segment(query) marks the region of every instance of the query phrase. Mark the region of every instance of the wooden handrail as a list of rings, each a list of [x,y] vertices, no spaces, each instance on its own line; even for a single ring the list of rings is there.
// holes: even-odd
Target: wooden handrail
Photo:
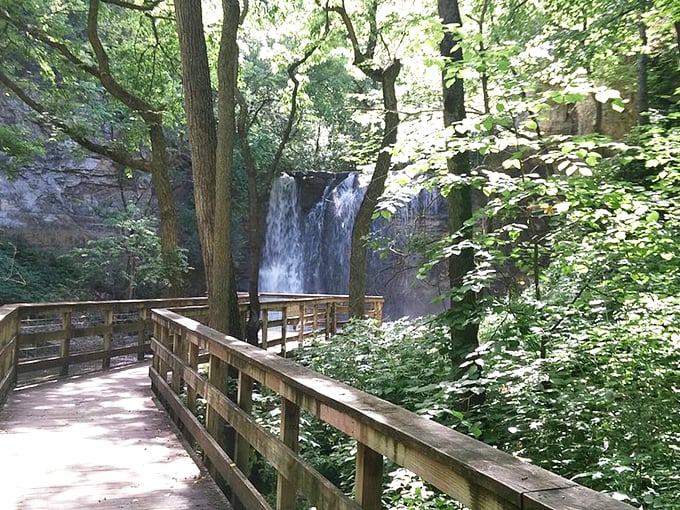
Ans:
[[[12,304],[0,307],[0,403],[20,376],[26,381],[46,374],[50,377],[65,376],[73,372],[73,365],[87,363],[88,370],[109,368],[113,359],[128,355],[138,360],[150,351],[149,337],[151,332],[150,311],[154,308],[174,309],[202,321],[208,318],[207,297],[124,300],[118,301],[92,301]],[[347,296],[284,294],[265,294],[262,306],[263,318],[262,343],[285,354],[287,342],[295,341],[299,345],[312,336],[320,333],[330,335],[335,333],[338,322],[345,319],[336,312],[347,304]],[[376,296],[367,298],[367,315],[381,321],[383,298]],[[247,294],[239,294],[241,313],[247,313]],[[128,339],[121,344],[120,337]],[[274,327],[280,332],[274,335]],[[275,316],[277,312],[285,318]]]
[[[246,508],[270,508],[242,471],[245,443],[256,449],[279,473],[277,510],[294,509],[294,499],[289,496],[298,490],[320,509],[380,509],[383,458],[387,458],[408,469],[473,510],[502,509],[560,510],[569,509],[625,510],[632,507],[558,476],[404,409],[312,371],[267,351],[227,336],[169,310],[153,310],[154,335],[152,346],[154,360],[150,372],[153,390],[197,443]],[[301,408],[357,440],[356,500],[350,499],[301,459],[296,452],[300,425],[299,415]],[[279,394],[282,399],[281,437],[277,438],[265,431],[249,414],[248,402],[253,380]],[[240,437],[235,463],[218,440],[222,432],[209,424],[206,430],[195,418],[190,405],[185,405],[178,394],[183,386],[190,395],[201,395],[208,403],[208,416],[218,417],[232,427]],[[239,373],[238,404],[223,393],[225,369],[211,370],[207,381],[198,373],[196,357],[185,354],[199,349],[209,352],[211,367],[231,366]]]

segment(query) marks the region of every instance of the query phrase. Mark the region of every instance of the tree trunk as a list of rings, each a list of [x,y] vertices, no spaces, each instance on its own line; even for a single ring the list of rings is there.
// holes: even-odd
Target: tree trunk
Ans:
[[[149,125],[152,155],[152,182],[159,209],[160,225],[161,256],[170,285],[164,293],[164,297],[181,297],[183,293],[183,278],[180,268],[178,246],[176,206],[168,171],[169,165],[166,141],[161,122],[159,118],[158,121]]]
[[[395,88],[396,80],[401,70],[401,62],[394,57],[384,68],[374,63],[376,45],[381,38],[378,29],[377,15],[378,1],[372,1],[367,5],[368,9],[366,16],[369,29],[365,50],[361,49],[353,22],[345,7],[344,2],[340,5],[327,6],[326,11],[338,13],[343,23],[354,54],[354,65],[368,77],[382,86],[384,117],[383,135],[375,168],[366,192],[356,216],[352,232],[349,274],[349,316],[355,318],[364,318],[365,308],[367,258],[367,238],[369,233],[371,219],[377,203],[385,188],[385,183],[391,164],[391,147],[396,142],[399,122],[398,105]]]
[[[364,317],[367,273],[367,240],[369,233],[371,220],[378,201],[385,189],[385,184],[391,165],[392,154],[390,149],[396,142],[399,122],[398,105],[395,87],[396,80],[402,67],[398,60],[394,60],[382,73],[381,81],[383,96],[383,105],[385,110],[383,134],[378,157],[373,174],[355,219],[352,231],[349,276],[349,312],[351,317],[358,318]]]
[[[675,21],[674,24],[675,31],[676,37],[676,43],[679,59],[680,57],[680,21]]]
[[[217,71],[219,83],[218,94],[218,113],[215,186],[214,256],[212,271],[212,293],[210,297],[210,326],[238,338],[242,338],[241,325],[231,247],[231,217],[233,154],[236,127],[235,118],[235,98],[238,63],[238,48],[236,39],[239,25],[239,0],[222,0],[223,20]]]
[[[259,297],[259,276],[261,252],[260,203],[265,204],[265,199],[258,194],[257,177],[258,170],[248,140],[249,129],[248,124],[249,109],[245,98],[237,91],[239,107],[238,134],[241,151],[247,176],[248,190],[249,232],[250,258],[249,275],[249,310],[245,333],[247,342],[257,346],[258,340],[258,334],[261,323],[260,319],[261,307]]]
[[[649,115],[648,78],[648,57],[646,53],[648,40],[644,21],[640,20],[638,23],[640,42],[642,48],[637,57],[637,95],[638,125],[645,125],[650,123]]]
[[[188,132],[192,158],[192,168],[197,220],[208,295],[212,297],[212,282],[214,250],[213,235],[215,212],[215,158],[217,142],[210,75],[203,29],[201,0],[176,0],[175,8],[182,66],[182,74]]]
[[[449,313],[451,320],[451,350],[452,362],[457,366],[464,360],[465,355],[473,351],[478,345],[478,323],[472,318],[476,302],[474,292],[468,291],[454,297],[455,290],[462,287],[466,274],[474,268],[474,254],[472,248],[466,248],[458,255],[449,257],[449,281],[452,294]],[[447,196],[448,212],[448,229],[450,234],[456,234],[472,216],[471,190],[469,186],[453,187]],[[444,112],[444,123],[447,127],[466,118],[464,87],[462,79],[457,78],[447,87],[446,68],[442,75]],[[451,31],[446,31],[440,45],[440,51],[446,62],[460,62],[463,58],[462,50]],[[460,26],[462,22],[457,0],[438,0],[438,12],[445,25],[454,24]],[[461,176],[469,173],[470,167],[468,154],[465,152],[456,154],[446,161],[449,173]],[[465,234],[468,239],[472,236],[469,228]]]
[[[91,74],[95,75],[110,94],[122,103],[141,115],[149,131],[152,157],[151,168],[153,190],[159,205],[161,252],[164,268],[169,279],[169,287],[163,292],[166,297],[178,297],[182,292],[183,283],[178,258],[178,244],[176,208],[169,175],[169,164],[167,152],[167,145],[164,132],[161,113],[147,101],[126,89],[113,77],[109,64],[109,57],[99,37],[98,27],[100,0],[90,0],[88,14],[87,34],[97,61],[98,68],[92,70]]]

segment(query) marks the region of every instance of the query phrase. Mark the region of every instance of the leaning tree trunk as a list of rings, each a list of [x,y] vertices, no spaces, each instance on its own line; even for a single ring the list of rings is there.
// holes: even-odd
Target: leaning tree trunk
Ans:
[[[367,241],[370,229],[371,220],[377,204],[385,189],[385,184],[391,165],[391,152],[390,147],[396,143],[399,122],[398,107],[395,84],[401,68],[400,62],[395,59],[383,72],[382,77],[383,105],[385,109],[383,134],[378,157],[372,178],[369,184],[356,216],[352,230],[349,275],[349,312],[351,317],[360,318],[364,317],[365,311],[366,282],[367,276]]]
[[[391,152],[390,147],[396,143],[399,122],[398,105],[395,89],[396,80],[401,70],[401,62],[393,57],[384,67],[375,63],[375,53],[378,41],[381,40],[377,19],[378,1],[373,1],[368,4],[367,19],[369,30],[364,50],[360,46],[355,28],[351,18],[343,2],[339,5],[326,5],[327,12],[334,12],[339,15],[343,23],[354,54],[354,65],[368,77],[382,86],[384,117],[383,135],[375,168],[366,192],[354,221],[351,242],[349,277],[349,317],[358,318],[364,317],[365,311],[367,257],[367,240],[370,229],[370,222],[378,201],[385,189],[385,183],[391,164]]]
[[[161,255],[170,283],[169,288],[164,292],[166,296],[179,296],[182,292],[182,275],[179,266],[176,208],[170,181],[166,139],[163,131],[162,114],[147,101],[124,88],[114,77],[109,64],[109,57],[99,37],[99,16],[100,0],[90,0],[88,14],[87,35],[95,56],[98,68],[88,67],[88,72],[97,77],[108,92],[118,100],[133,110],[139,113],[149,130],[152,157],[151,168],[153,190],[159,205],[160,221]]]
[[[476,303],[475,294],[469,290],[458,294],[463,287],[465,275],[474,268],[474,254],[472,248],[466,248],[458,255],[449,257],[449,281],[452,294],[449,313],[451,320],[451,353],[452,361],[456,367],[464,360],[465,356],[478,346],[478,324],[473,318]],[[453,187],[447,196],[448,212],[448,229],[450,234],[456,234],[464,228],[465,222],[472,217],[471,187],[467,186]],[[444,123],[447,127],[466,118],[464,87],[462,79],[457,78],[447,86],[446,65],[442,74],[444,113]],[[440,44],[440,51],[446,62],[461,62],[463,58],[462,50],[453,33],[447,30]],[[438,12],[445,26],[453,24],[460,26],[462,22],[459,9],[458,0],[438,0]],[[446,160],[449,173],[459,176],[467,175],[470,169],[468,152],[461,152]],[[471,238],[471,230],[465,229],[465,237]]]

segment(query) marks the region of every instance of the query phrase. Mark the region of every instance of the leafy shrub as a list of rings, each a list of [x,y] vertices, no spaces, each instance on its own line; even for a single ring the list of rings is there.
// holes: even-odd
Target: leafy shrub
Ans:
[[[31,246],[20,240],[11,242],[5,239],[0,239],[0,303],[34,302],[68,300],[74,298],[69,284],[74,281],[77,273],[74,266],[68,262],[47,251]]]

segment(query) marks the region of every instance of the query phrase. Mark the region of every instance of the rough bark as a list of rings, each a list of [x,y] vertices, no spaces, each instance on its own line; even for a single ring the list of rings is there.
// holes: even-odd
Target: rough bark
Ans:
[[[238,0],[222,0],[224,18],[218,60],[218,128],[213,110],[213,100],[206,44],[203,31],[201,0],[176,0],[175,6],[182,64],[182,71],[187,123],[191,147],[197,220],[208,289],[210,311],[209,322],[211,327],[236,337],[242,338],[231,246],[231,178],[233,166],[233,150],[235,126],[234,97],[238,59],[238,49],[236,44],[239,16]]]
[[[219,84],[218,91],[218,112],[215,185],[215,218],[213,230],[214,254],[212,269],[212,292],[210,296],[210,324],[214,328],[242,339],[241,326],[231,248],[231,216],[233,157],[236,127],[235,118],[235,99],[238,58],[237,34],[239,23],[239,0],[222,0],[223,12],[223,20],[217,70]]]
[[[475,294],[468,290],[464,295],[451,300],[449,312],[452,318],[451,335],[451,350],[453,363],[457,365],[463,360],[466,354],[473,351],[478,345],[478,324],[470,318],[475,306]],[[466,118],[464,83],[459,77],[447,86],[446,65],[442,77],[443,90],[444,124],[448,127]],[[447,197],[449,234],[455,234],[462,229],[466,221],[472,217],[472,209],[471,190],[469,186],[453,187]],[[474,254],[472,248],[461,250],[459,255],[449,257],[449,284],[452,291],[462,287],[466,274],[474,268]],[[446,30],[440,45],[440,51],[446,62],[458,62],[463,60],[463,53],[454,36],[450,31]],[[438,11],[444,25],[461,25],[462,21],[457,0],[438,0]],[[469,173],[470,167],[468,154],[462,151],[447,160],[447,168],[450,173],[461,176]],[[470,238],[471,232],[466,230],[466,237]]]
[[[212,93],[206,46],[203,30],[201,0],[176,0],[175,9],[180,47],[184,96],[189,141],[191,146],[193,178],[197,220],[208,295],[212,296],[212,281],[214,249],[213,232],[215,209],[215,180],[216,134]]]
[[[394,61],[383,72],[381,83],[383,96],[384,116],[383,135],[380,146],[380,150],[371,179],[356,215],[352,231],[351,242],[349,284],[349,305],[351,317],[360,318],[365,315],[365,303],[367,272],[367,241],[370,229],[371,220],[377,204],[385,189],[385,184],[391,165],[391,152],[390,147],[396,143],[399,122],[398,103],[395,87],[396,80],[401,68],[399,61]]]

